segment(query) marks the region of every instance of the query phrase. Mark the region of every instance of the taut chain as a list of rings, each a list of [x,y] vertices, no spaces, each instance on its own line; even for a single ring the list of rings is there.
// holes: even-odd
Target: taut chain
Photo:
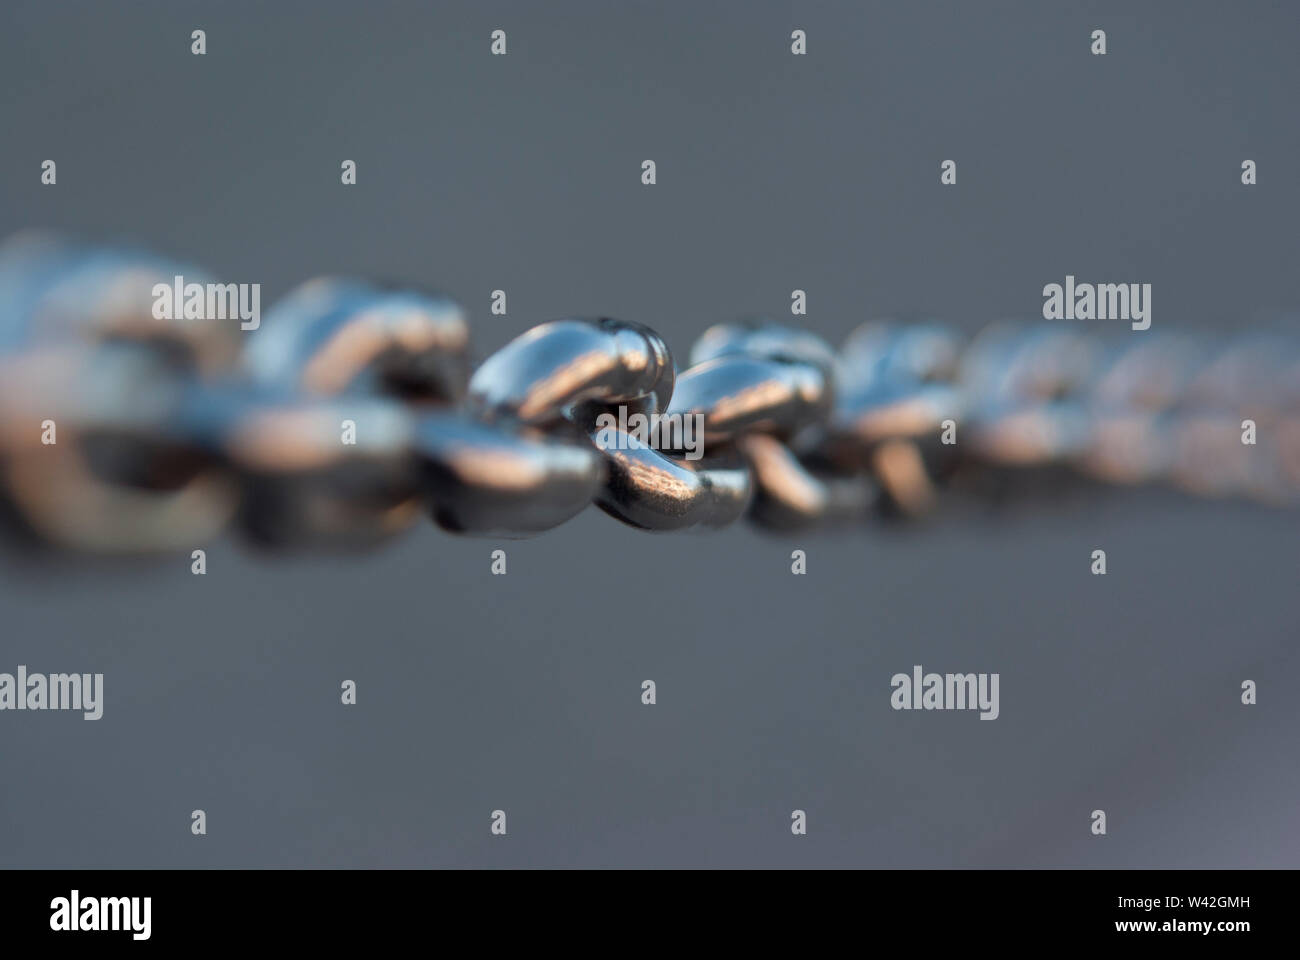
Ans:
[[[427,515],[446,531],[502,537],[529,536],[565,522],[592,503],[628,524],[651,531],[724,527],[743,517],[776,530],[846,527],[883,513],[912,518],[932,511],[941,492],[1004,490],[1018,476],[1049,483],[1167,484],[1206,496],[1243,496],[1285,507],[1300,498],[1300,351],[1292,336],[1255,334],[1213,342],[1161,333],[1124,332],[1107,341],[1063,326],[996,324],[968,342],[938,324],[865,323],[836,351],[812,332],[755,320],[714,326],[697,340],[680,372],[664,339],[646,326],[608,319],[563,319],[535,326],[471,370],[469,326],[463,309],[446,297],[334,278],[311,280],[268,311],[265,328],[243,329],[226,289],[159,309],[162,289],[198,273],[150,256],[23,235],[0,248],[0,506],[29,540],[78,551],[147,552],[189,549],[231,525],[266,546],[363,545],[385,540]]]

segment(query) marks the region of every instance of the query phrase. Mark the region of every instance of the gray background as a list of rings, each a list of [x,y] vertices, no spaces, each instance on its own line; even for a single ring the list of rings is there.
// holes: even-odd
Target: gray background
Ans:
[[[209,545],[209,575],[191,577],[188,559],[52,570],[11,555],[0,565],[0,669],[103,671],[108,692],[102,721],[46,712],[0,715],[0,864],[8,866],[1296,866],[1300,860],[1295,571],[1297,516],[1253,507],[1123,493],[1074,505],[1033,504],[1004,516],[951,516],[919,529],[783,541],[738,528],[715,536],[647,537],[590,510],[553,534],[509,546],[509,576],[489,575],[490,542],[456,539],[425,525],[385,551],[357,557],[264,558],[231,541]],[[1044,282],[1080,279],[1152,282],[1155,328],[1244,328],[1259,309],[1295,307],[1300,13],[1293,3],[338,3],[8,2],[0,11],[0,227],[51,226],[96,240],[126,239],[203,263],[225,280],[263,283],[264,304],[312,274],[339,271],[436,284],[470,306],[480,356],[541,319],[602,312],[655,325],[680,353],[706,324],[751,311],[786,312],[792,287],[809,291],[809,325],[837,341],[863,318],[922,309],[970,330],[997,316],[1038,313]],[[1001,719],[889,709],[889,677],[914,665],[1001,673]],[[789,575],[791,547],[809,550],[809,576]],[[1107,548],[1110,575],[1089,576],[1088,554]],[[489,836],[491,809],[509,812],[509,837]],[[809,56],[789,55],[792,28],[809,31]],[[495,287],[509,291],[509,317],[487,313]],[[488,56],[488,35],[507,29],[509,56]],[[1088,813],[1107,809],[1109,836],[1090,836]],[[1092,28],[1108,30],[1109,55],[1089,55]],[[958,161],[958,186],[939,186],[939,162]],[[1239,705],[1244,678],[1259,681],[1259,706]],[[341,160],[358,161],[358,186],[339,186]],[[789,814],[808,810],[809,836],[791,837]],[[207,29],[207,57],[189,55],[192,28]],[[1259,162],[1259,186],[1239,184],[1243,158]],[[206,809],[210,835],[191,836],[189,812]],[[342,679],[358,681],[359,705],[338,704]],[[57,187],[38,184],[45,158],[58,160]],[[644,678],[658,681],[658,706],[638,702]],[[638,183],[645,158],[658,161],[658,186]]]

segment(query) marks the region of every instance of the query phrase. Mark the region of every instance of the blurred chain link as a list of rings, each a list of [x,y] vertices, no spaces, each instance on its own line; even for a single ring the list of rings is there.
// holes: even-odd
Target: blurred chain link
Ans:
[[[43,236],[21,235],[0,246],[0,506],[10,529],[29,541],[87,553],[188,550],[232,525],[256,543],[279,547],[362,546],[384,541],[427,516],[448,531],[503,537],[528,536],[561,524],[593,503],[629,525],[653,531],[724,527],[742,518],[783,531],[852,526],[878,515],[917,517],[933,511],[944,493],[983,496],[1015,488],[1015,477],[1048,487],[1065,483],[1166,484],[1202,496],[1237,496],[1285,507],[1300,500],[1300,356],[1294,337],[1246,334],[1215,342],[1158,332],[1120,333],[1105,341],[1061,326],[995,324],[968,342],[939,324],[866,323],[836,351],[816,334],[755,319],[719,325],[703,332],[679,372],[664,339],[644,325],[607,319],[565,319],[537,325],[471,370],[469,322],[459,306],[443,296],[337,278],[309,281],[271,308],[256,331],[227,318],[158,319],[154,310],[154,285],[206,280],[201,271],[140,253],[89,248]],[[704,457],[692,460],[600,418],[618,408],[644,414],[700,417]],[[1256,423],[1257,443],[1242,442],[1246,419]],[[340,438],[345,420],[354,425],[354,443]]]

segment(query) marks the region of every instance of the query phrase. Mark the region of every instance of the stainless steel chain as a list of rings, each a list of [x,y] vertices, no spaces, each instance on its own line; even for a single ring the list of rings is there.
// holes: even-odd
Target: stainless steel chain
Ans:
[[[344,279],[314,279],[274,306],[254,332],[220,309],[159,316],[154,288],[200,272],[146,255],[24,235],[0,247],[0,504],[11,528],[27,539],[77,551],[147,552],[189,549],[232,525],[257,543],[273,546],[367,546],[402,532],[426,514],[445,530],[498,537],[528,536],[562,524],[592,503],[629,525],[653,531],[724,527],[744,517],[777,531],[848,527],[877,514],[917,517],[933,510],[946,490],[959,497],[1037,483],[1169,484],[1203,496],[1242,496],[1285,507],[1300,498],[1300,351],[1292,335],[1243,335],[1216,342],[1153,332],[1125,332],[1108,340],[1060,326],[996,324],[968,342],[938,324],[867,323],[837,350],[810,332],[755,319],[711,327],[696,341],[681,372],[662,337],[643,325],[608,319],[555,320],[528,330],[471,371],[469,324],[461,307],[445,297]],[[637,415],[702,424],[703,457],[691,460],[677,444],[652,443],[628,425]]]

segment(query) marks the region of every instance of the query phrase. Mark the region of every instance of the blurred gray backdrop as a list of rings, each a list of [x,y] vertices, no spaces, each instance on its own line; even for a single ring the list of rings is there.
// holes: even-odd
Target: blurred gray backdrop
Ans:
[[[0,670],[104,672],[104,719],[53,713],[0,714],[0,866],[458,866],[1292,867],[1300,864],[1296,596],[1297,516],[1244,505],[1122,493],[1073,505],[1031,504],[1003,515],[949,515],[921,528],[786,540],[737,529],[712,536],[646,536],[591,510],[552,534],[509,546],[509,575],[489,575],[490,541],[456,539],[427,525],[373,556],[272,558],[233,542],[209,543],[209,575],[192,577],[188,557],[53,570],[12,554],[0,562]],[[480,357],[536,322],[568,314],[608,314],[653,324],[680,354],[707,324],[750,312],[786,313],[792,288],[808,290],[808,324],[837,342],[864,318],[924,310],[968,330],[1001,316],[1038,314],[1043,284],[1064,278],[1152,282],[1155,329],[1245,329],[1260,310],[1295,307],[1300,10],[1294,3],[310,2],[7,2],[0,9],[0,229],[48,226],[96,240],[127,240],[204,264],[224,280],[263,283],[264,304],[314,273],[341,272],[434,284],[469,305]],[[889,677],[913,666],[1001,673],[1001,717],[891,711]],[[1108,550],[1109,576],[1089,576],[1089,552]],[[790,576],[792,547],[809,551],[808,576]],[[492,289],[508,291],[509,316],[488,314]],[[958,186],[939,186],[941,160],[958,161]],[[1092,809],[1108,811],[1109,836],[1089,834]],[[508,56],[488,55],[493,29],[508,31]],[[791,809],[808,811],[809,835],[790,835]],[[1089,55],[1089,33],[1107,30],[1109,55]],[[1242,679],[1259,682],[1259,705],[1239,704]],[[793,28],[808,31],[808,56],[789,55]],[[488,833],[494,808],[508,811],[508,837]],[[40,186],[40,162],[58,161],[58,186]],[[641,160],[658,162],[658,186],[640,186]],[[358,185],[339,185],[341,160],[358,162]],[[358,682],[358,705],[339,705],[341,680]],[[192,809],[208,812],[208,836],[190,835]],[[207,30],[207,56],[189,54],[193,28]],[[1238,181],[1245,158],[1258,161],[1258,187]],[[658,682],[658,705],[639,703],[645,678]]]

